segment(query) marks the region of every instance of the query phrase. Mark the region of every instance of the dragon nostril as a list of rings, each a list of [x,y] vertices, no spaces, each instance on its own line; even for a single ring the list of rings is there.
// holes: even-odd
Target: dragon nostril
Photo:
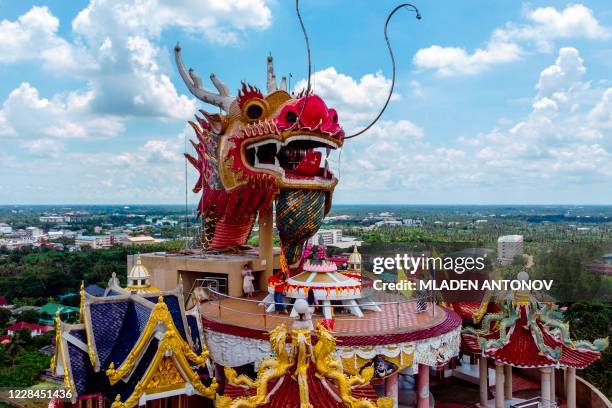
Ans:
[[[286,114],[286,121],[290,123],[295,123],[297,120],[297,114],[293,111],[288,111]]]
[[[339,123],[338,122],[338,117],[337,113],[334,113],[333,117],[332,118],[332,122],[335,124]]]

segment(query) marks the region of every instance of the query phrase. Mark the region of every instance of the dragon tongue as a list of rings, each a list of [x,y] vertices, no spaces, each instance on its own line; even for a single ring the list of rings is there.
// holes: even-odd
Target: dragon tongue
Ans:
[[[314,150],[309,150],[306,154],[301,160],[297,167],[293,171],[293,173],[304,176],[312,177],[316,176],[319,170],[320,165],[322,157],[322,153]]]

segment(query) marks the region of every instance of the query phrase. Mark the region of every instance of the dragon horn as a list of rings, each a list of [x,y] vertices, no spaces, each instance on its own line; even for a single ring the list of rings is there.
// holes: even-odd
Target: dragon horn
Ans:
[[[219,94],[203,89],[202,80],[193,69],[186,70],[180,53],[181,48],[178,42],[174,49],[176,62],[180,75],[190,91],[195,97],[204,102],[218,107],[228,112],[231,104],[234,99],[230,94],[226,86],[214,76],[214,74],[211,75],[211,80],[215,86],[219,90]]]

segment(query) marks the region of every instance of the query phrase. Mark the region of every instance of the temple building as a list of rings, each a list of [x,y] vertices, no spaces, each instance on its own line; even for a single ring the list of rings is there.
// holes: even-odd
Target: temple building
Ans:
[[[466,328],[463,332],[462,339],[464,351],[480,357],[480,404],[485,407],[488,402],[487,390],[488,360],[495,365],[495,407],[500,408],[513,401],[512,388],[512,368],[535,369],[540,370],[541,390],[540,402],[549,406],[557,406],[556,379],[563,372],[565,388],[564,393],[567,408],[576,408],[576,369],[584,369],[599,359],[602,351],[608,346],[608,339],[598,339],[593,342],[572,340],[570,336],[569,325],[562,320],[564,314],[553,304],[540,303],[528,292],[516,292],[509,295],[503,302],[499,313],[489,313],[482,318],[481,329]],[[526,272],[520,272],[519,279],[528,279]]]
[[[309,89],[297,94],[288,92],[285,78],[277,83],[270,55],[268,59],[266,92],[244,82],[235,96],[214,74],[209,77],[218,92],[208,91],[194,70],[185,68],[178,43],[174,51],[179,74],[192,94],[204,103],[218,107],[219,113],[201,112],[190,124],[195,133],[192,153],[185,156],[198,173],[193,191],[201,195],[197,209],[201,227],[192,249],[129,256],[125,289],[114,274],[103,293],[91,294],[81,287],[80,323],[69,325],[56,316],[56,347],[51,369],[71,395],[70,401],[53,400],[52,405],[109,408],[255,407],[282,408],[364,408],[431,407],[435,404],[429,378],[454,376],[461,351],[479,360],[480,407],[512,405],[512,367],[541,369],[542,400],[555,401],[553,369],[566,371],[568,407],[576,407],[575,368],[584,368],[599,358],[607,342],[601,339],[592,343],[571,340],[557,308],[537,302],[527,292],[484,298],[479,302],[446,304],[427,291],[376,291],[364,270],[364,262],[356,247],[346,260],[328,259],[321,248],[308,248],[307,242],[320,228],[332,205],[332,194],[338,180],[328,166],[327,155],[343,146],[346,139],[336,111]],[[488,373],[489,361],[496,366],[494,402],[489,398]],[[461,331],[470,320],[479,324]]]
[[[56,347],[52,362],[52,372],[62,379],[63,387],[71,393],[70,401],[53,400],[55,406],[131,408],[136,406],[167,407],[212,406],[211,399],[215,394],[217,383],[209,374],[210,366],[198,309],[185,310],[181,284],[171,292],[136,291],[120,287],[117,277],[112,277],[104,296],[92,296],[81,288],[81,322],[77,324],[65,323],[56,315]],[[133,278],[145,276],[141,271]],[[138,281],[139,288],[147,285]]]

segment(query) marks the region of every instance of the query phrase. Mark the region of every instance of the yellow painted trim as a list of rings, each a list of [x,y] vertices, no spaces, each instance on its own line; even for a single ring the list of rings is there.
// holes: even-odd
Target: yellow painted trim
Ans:
[[[165,326],[168,332],[178,332],[167,306],[163,300],[163,296],[159,296],[157,304],[154,307],[143,331],[140,337],[119,368],[115,369],[114,363],[111,363],[106,372],[111,384],[114,384],[122,378],[131,372],[139,358],[144,352],[150,340],[155,333],[157,325],[161,323]],[[199,356],[193,352],[186,341],[179,335],[175,343],[173,343],[176,347],[172,350],[175,354],[179,352],[194,363],[200,366],[204,366],[208,358],[209,354],[208,349],[202,344],[202,352]]]
[[[307,382],[308,378],[308,368],[313,360],[317,377],[331,380],[338,389],[341,400],[345,406],[353,408],[392,408],[393,400],[387,397],[379,398],[374,402],[365,398],[358,399],[352,396],[352,387],[369,383],[373,376],[375,367],[371,366],[363,370],[362,375],[346,376],[342,371],[341,363],[333,356],[336,346],[336,341],[332,334],[319,324],[317,331],[318,343],[313,347],[311,343],[311,332],[307,329],[293,330],[292,335],[292,353],[288,354],[285,344],[287,332],[283,323],[270,332],[270,344],[277,357],[263,360],[259,367],[257,379],[253,381],[245,375],[238,376],[235,370],[229,367],[225,367],[226,380],[230,383],[256,388],[257,394],[251,397],[232,398],[226,395],[217,397],[215,403],[217,408],[253,408],[264,405],[269,402],[267,396],[268,391],[267,386],[269,380],[285,375],[290,369],[294,369],[294,377],[298,383],[301,407],[312,408],[310,401]]]
[[[178,370],[185,381],[190,383],[202,396],[209,398],[214,399],[218,385],[214,377],[210,386],[206,387],[200,380],[198,373],[191,368],[190,359],[186,354],[184,347],[185,343],[181,336],[175,328],[168,328],[158,346],[156,353],[142,378],[135,387],[131,395],[123,402],[121,402],[119,393],[110,407],[115,408],[133,408],[138,404],[139,400],[145,392],[151,390],[150,385],[152,378],[159,373],[162,364],[165,360],[167,354],[171,354],[173,364]],[[162,388],[157,392],[164,392],[167,388]],[[176,384],[171,385],[177,385],[176,389],[181,387]],[[195,353],[191,352],[196,358]]]
[[[63,370],[64,387],[71,392],[73,396],[76,396],[76,386],[70,374],[71,369],[66,358],[67,353],[63,346],[63,340],[61,334],[61,321],[59,309],[56,312],[55,320],[56,332],[56,348],[51,363],[51,367],[52,375],[55,375],[59,358],[61,358]]]

